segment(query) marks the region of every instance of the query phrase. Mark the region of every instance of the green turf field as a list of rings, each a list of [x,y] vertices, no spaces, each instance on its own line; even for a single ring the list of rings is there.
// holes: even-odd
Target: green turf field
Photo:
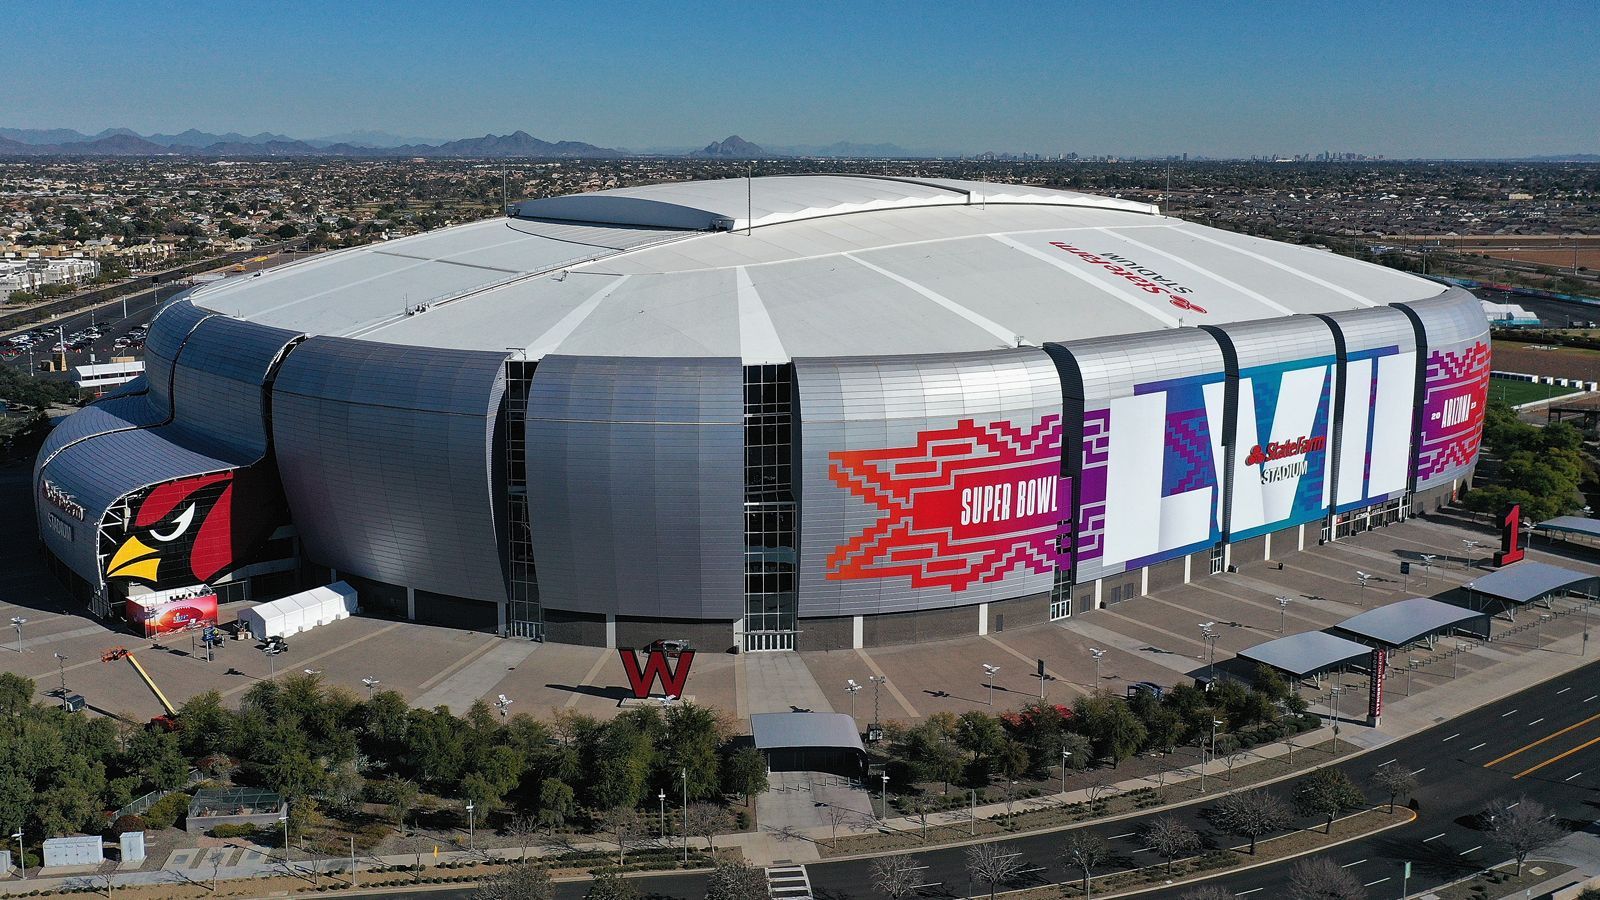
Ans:
[[[1534,383],[1500,378],[1491,378],[1489,389],[1489,397],[1493,400],[1501,400],[1513,406],[1579,392],[1576,388]]]

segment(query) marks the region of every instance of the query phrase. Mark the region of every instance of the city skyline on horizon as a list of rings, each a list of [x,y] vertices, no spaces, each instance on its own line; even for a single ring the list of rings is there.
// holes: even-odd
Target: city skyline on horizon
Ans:
[[[1561,88],[1600,81],[1600,62],[1587,50],[1585,19],[1600,27],[1600,10],[1583,3],[1545,3],[1514,10],[1490,3],[1283,8],[1240,5],[1222,14],[1175,4],[1141,4],[1123,9],[1117,21],[1014,5],[952,10],[935,19],[917,6],[824,4],[789,10],[709,4],[688,15],[674,9],[598,9],[576,4],[458,9],[411,3],[350,9],[289,2],[263,17],[167,2],[131,9],[100,2],[14,20],[16,68],[7,127],[95,132],[120,126],[142,133],[273,131],[301,139],[379,131],[444,141],[522,130],[545,140],[573,140],[638,152],[686,150],[735,134],[769,149],[834,143],[893,144],[919,155],[1017,154],[1242,159],[1334,151],[1402,159],[1499,159],[1600,153],[1600,94]]]

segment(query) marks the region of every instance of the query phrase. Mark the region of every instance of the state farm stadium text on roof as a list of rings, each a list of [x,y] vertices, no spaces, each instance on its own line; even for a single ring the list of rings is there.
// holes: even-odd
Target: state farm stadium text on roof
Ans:
[[[1454,495],[1476,461],[1489,371],[1488,324],[1470,295],[1378,266],[1174,220],[1143,204],[1059,191],[974,182],[845,176],[788,176],[661,185],[522,202],[510,216],[347,251],[195,288],[166,305],[151,326],[145,379],[67,419],[51,435],[36,464],[38,530],[60,573],[104,615],[132,594],[211,583],[225,599],[274,596],[339,579],[356,586],[364,609],[563,642],[636,646],[658,638],[687,638],[703,649],[837,648],[930,639],[1045,621],[1403,516]]]

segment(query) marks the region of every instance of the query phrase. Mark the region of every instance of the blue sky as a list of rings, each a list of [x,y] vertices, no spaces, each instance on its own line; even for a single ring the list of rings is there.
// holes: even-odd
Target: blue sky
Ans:
[[[274,131],[304,138],[364,129],[443,139],[515,131],[631,148],[701,145],[732,133],[771,146],[852,140],[934,150],[1239,155],[1347,150],[1401,157],[1475,157],[1600,151],[1600,2],[1085,3],[1038,0],[1028,3],[522,3],[288,2],[271,3],[49,2],[9,5],[0,126],[154,130]]]

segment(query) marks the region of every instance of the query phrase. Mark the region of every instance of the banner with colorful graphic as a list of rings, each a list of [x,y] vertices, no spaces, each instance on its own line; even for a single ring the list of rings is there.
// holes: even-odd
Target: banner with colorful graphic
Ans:
[[[967,418],[950,427],[922,431],[911,445],[868,450],[837,451],[828,454],[831,481],[879,511],[875,522],[827,554],[825,576],[831,580],[872,579],[903,575],[914,588],[938,587],[959,593],[975,583],[994,583],[1019,570],[1048,574],[1064,563],[1060,547],[1071,496],[1069,479],[1060,476],[1062,428],[1060,415],[1048,415],[1036,421],[1017,424],[1002,420],[981,425]]]
[[[1411,419],[1416,380],[1416,353],[1402,350],[1396,345],[1348,354],[1345,366],[1345,391],[1339,435],[1337,484],[1335,494],[1337,512],[1344,512],[1384,502],[1403,495],[1408,485],[1411,447]]]
[[[267,463],[254,466],[173,480],[130,495],[109,513],[101,534],[104,578],[140,583],[159,590],[209,583],[221,575],[250,561],[249,555],[269,534],[282,515],[283,500]]]
[[[140,628],[145,637],[182,631],[192,627],[218,624],[218,601],[214,592],[201,585],[185,590],[165,591],[139,598],[129,597],[125,607],[125,617]]]
[[[1475,462],[1481,441],[1491,367],[1491,353],[1487,342],[1478,341],[1452,348],[1430,350],[1424,375],[1424,400],[1419,432],[1415,473],[1418,491],[1448,482]]]
[[[1225,385],[1222,371],[1210,374],[1135,385],[1132,396],[1117,398],[1086,409],[1082,436],[1075,579],[1080,583],[1178,557],[1217,543],[1221,533],[1220,486]]]
[[[1330,504],[1329,431],[1334,394],[1335,357],[1329,356],[1241,369],[1238,385],[1237,420],[1230,485],[1229,541],[1238,541],[1321,518]]]

